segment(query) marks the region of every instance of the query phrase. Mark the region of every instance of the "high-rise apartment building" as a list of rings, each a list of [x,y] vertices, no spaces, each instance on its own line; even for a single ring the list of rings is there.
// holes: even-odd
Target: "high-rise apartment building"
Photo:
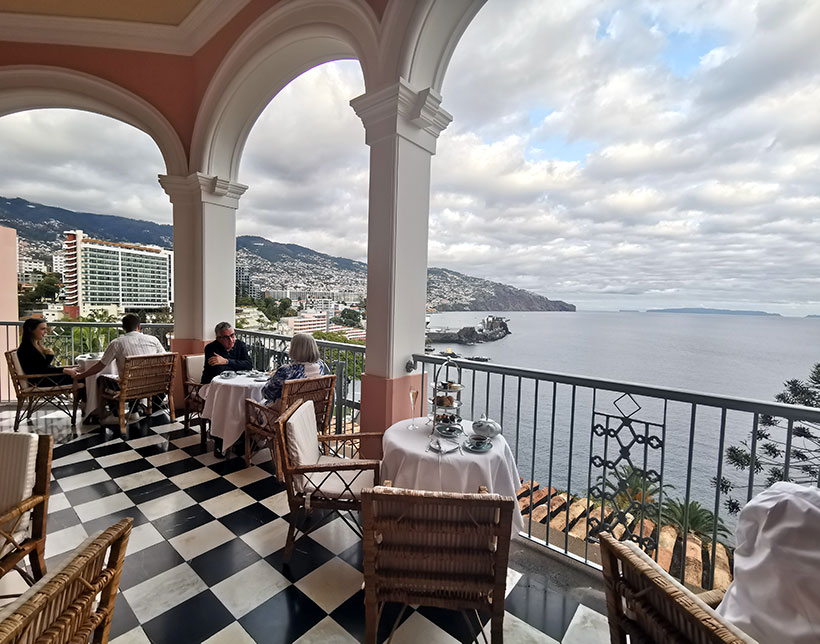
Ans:
[[[90,310],[109,307],[116,307],[125,311],[148,310],[159,310],[169,307],[173,300],[173,252],[156,246],[142,246],[134,244],[109,242],[87,237],[80,229],[66,232],[64,280],[65,290],[65,312],[72,317],[87,315]]]
[[[26,284],[33,284],[41,281],[48,270],[47,266],[43,261],[23,256],[18,255],[17,267],[18,273],[18,282]]]
[[[254,299],[259,299],[262,294],[260,289],[252,280],[251,273],[248,267],[236,265],[236,293],[237,297],[248,297]]]

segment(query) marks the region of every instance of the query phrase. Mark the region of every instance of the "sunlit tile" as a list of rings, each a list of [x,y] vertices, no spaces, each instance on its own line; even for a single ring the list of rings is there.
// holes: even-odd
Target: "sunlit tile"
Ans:
[[[82,522],[89,522],[93,520],[119,511],[134,505],[133,501],[129,497],[123,493],[118,493],[78,505],[73,508]]]
[[[124,591],[123,594],[135,615],[142,624],[146,622],[202,592],[208,587],[187,563],[183,563]]]
[[[212,521],[203,525],[188,531],[169,540],[172,546],[188,561],[235,538],[234,534],[226,527],[217,521]]]
[[[306,633],[294,642],[294,644],[354,644],[358,641],[349,633],[330,617],[328,616],[317,624]]]
[[[254,609],[291,584],[281,573],[280,573],[264,560],[260,560],[212,587],[211,590],[228,610],[238,619]]]
[[[265,557],[284,547],[288,529],[288,522],[280,518],[273,521],[241,536],[241,539],[257,552],[261,556]]]
[[[601,642],[609,641],[609,631],[607,617],[581,604],[578,607],[572,619],[562,640],[563,644],[597,644]]]
[[[243,491],[236,489],[202,502],[200,505],[215,517],[219,518],[256,502],[254,499]]]
[[[326,612],[330,613],[350,597],[362,588],[363,574],[339,558],[333,558],[315,570],[298,581],[295,585]]]

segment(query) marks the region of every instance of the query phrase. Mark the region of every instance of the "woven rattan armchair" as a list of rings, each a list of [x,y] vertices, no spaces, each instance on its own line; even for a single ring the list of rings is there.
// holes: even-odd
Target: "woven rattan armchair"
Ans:
[[[313,400],[317,428],[320,434],[327,434],[332,413],[333,394],[336,375],[311,378],[288,380],[283,384],[281,400],[271,406],[276,416],[296,401]],[[283,480],[282,460],[279,454],[279,449],[275,439],[275,432],[255,413],[248,413],[246,417],[245,448],[246,467],[250,467],[252,458],[259,452],[267,448],[271,450],[271,456],[276,468],[277,479]]]
[[[632,542],[619,542],[609,533],[601,533],[600,541],[611,644],[626,644],[628,634],[631,642],[706,644],[756,644],[755,640],[723,620],[713,609],[720,601],[722,591],[710,591],[697,596],[675,580]]]
[[[200,391],[203,386],[201,381],[205,360],[204,354],[186,355],[182,357],[185,399],[184,400],[184,425],[186,429],[190,427],[191,421],[194,420],[198,422],[200,429],[202,446],[207,443],[207,434],[208,420],[202,417],[205,401],[200,395]]]
[[[15,568],[30,585],[44,576],[46,572],[44,555],[46,536],[46,524],[50,484],[53,438],[48,435],[0,433],[0,577]],[[32,575],[18,565],[28,555],[32,572]]]
[[[70,384],[62,384],[55,378],[55,374],[25,374],[20,365],[16,350],[5,352],[9,372],[14,388],[17,400],[17,407],[14,424],[14,431],[18,431],[24,412],[29,421],[33,413],[50,404],[67,414],[71,419],[72,426],[76,425],[76,414],[79,401],[79,390],[84,388],[84,384],[75,380]],[[57,374],[62,381],[65,377],[61,374]]]
[[[289,561],[293,551],[297,533],[306,534],[324,524],[337,514],[361,537],[361,530],[357,520],[350,513],[361,509],[360,493],[363,488],[372,486],[379,481],[380,461],[359,459],[360,440],[377,435],[360,433],[320,435],[316,430],[313,401],[296,401],[278,419],[274,410],[250,400],[246,401],[248,415],[261,419],[268,434],[273,430],[282,460],[283,472],[290,512],[290,523],[283,559]],[[307,516],[315,509],[330,511],[320,520],[311,525],[306,522]]]
[[[313,401],[317,428],[320,434],[328,434],[332,413],[333,397],[336,380],[336,375],[328,375],[311,378],[288,380],[283,384],[280,410],[284,411],[297,400],[305,401],[309,400]]]
[[[125,434],[126,420],[125,406],[127,401],[137,401],[143,398],[147,399],[148,414],[152,413],[152,396],[163,396],[167,394],[170,420],[175,421],[172,386],[176,363],[177,353],[165,353],[126,357],[123,373],[119,375],[118,388],[100,387],[98,415],[103,419],[106,400],[114,401],[118,406],[119,424],[121,433]]]
[[[96,644],[105,644],[108,639],[127,544],[133,520],[130,516],[84,542],[65,563],[42,579],[12,603],[0,609],[0,644],[27,644],[38,642],[53,644],[77,644],[91,640]]]
[[[503,643],[503,625],[507,568],[515,498],[486,493],[483,485],[478,495],[420,491],[388,487],[378,487],[362,491],[362,505],[366,630],[366,644],[376,644],[379,619],[384,602],[397,602],[406,605],[420,605],[459,610],[485,610],[491,613],[491,637],[494,644]]]

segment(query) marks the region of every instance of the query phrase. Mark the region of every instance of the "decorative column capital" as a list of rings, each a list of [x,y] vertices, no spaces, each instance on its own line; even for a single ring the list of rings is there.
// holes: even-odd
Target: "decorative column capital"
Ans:
[[[372,93],[368,93],[351,100],[350,104],[364,124],[366,132],[366,142],[369,146],[382,139],[398,135],[410,140],[426,150],[431,154],[435,153],[436,139],[452,120],[452,116],[441,107],[441,97],[432,87],[416,91],[402,78],[397,83]]]
[[[169,175],[159,175],[159,182],[169,197],[172,203],[195,201],[228,207],[236,210],[238,206],[239,199],[247,189],[246,185],[231,182],[216,176],[209,176],[198,172],[187,176]]]

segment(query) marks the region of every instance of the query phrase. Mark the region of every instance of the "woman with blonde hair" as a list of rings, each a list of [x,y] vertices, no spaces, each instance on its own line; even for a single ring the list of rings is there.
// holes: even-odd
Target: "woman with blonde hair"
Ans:
[[[22,370],[25,374],[50,374],[47,378],[32,379],[32,384],[36,386],[61,385],[71,384],[74,370],[70,368],[55,367],[51,364],[54,358],[54,351],[44,345],[43,341],[48,331],[48,326],[45,320],[38,318],[29,318],[24,322],[21,343],[17,350],[18,359]]]
[[[312,335],[304,333],[293,335],[291,340],[289,354],[291,362],[278,368],[263,388],[262,393],[267,405],[277,408],[281,403],[282,388],[286,380],[291,380],[316,377],[330,374],[330,369],[320,357],[318,345]]]

